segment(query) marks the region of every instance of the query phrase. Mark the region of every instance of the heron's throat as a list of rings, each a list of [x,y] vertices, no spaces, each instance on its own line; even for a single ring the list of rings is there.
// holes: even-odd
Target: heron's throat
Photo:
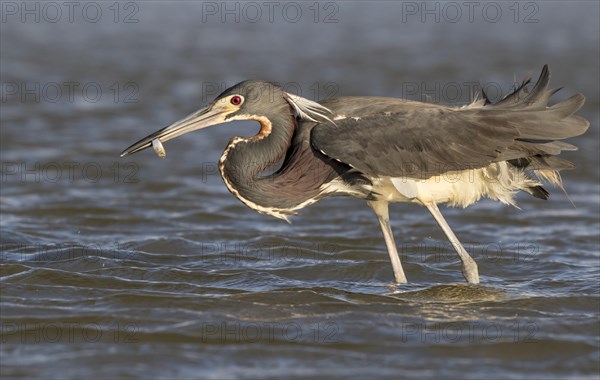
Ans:
[[[250,119],[258,121],[261,126],[259,133],[250,138],[234,137],[225,150],[219,162],[219,168],[224,181],[230,192],[248,206],[260,212],[273,215],[278,213],[277,209],[284,207],[278,204],[276,194],[270,194],[272,182],[277,178],[272,175],[260,175],[266,170],[283,159],[290,145],[295,129],[295,121],[291,113],[288,117],[281,117],[272,118],[254,115],[244,115],[244,119]]]

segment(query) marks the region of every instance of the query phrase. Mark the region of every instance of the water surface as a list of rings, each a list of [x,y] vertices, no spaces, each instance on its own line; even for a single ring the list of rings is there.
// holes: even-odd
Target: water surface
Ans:
[[[224,20],[201,3],[121,2],[117,18],[112,3],[97,2],[103,13],[97,23],[76,15],[72,23],[64,15],[56,22],[18,18],[7,13],[1,25],[1,164],[1,378],[279,378],[283,377],[388,378],[597,378],[599,369],[599,112],[599,8],[597,3],[531,2],[538,8],[521,6],[517,21],[509,3],[495,2],[504,13],[495,23],[475,12],[474,20],[422,19],[402,2],[336,2],[334,8],[321,8],[315,24],[314,11],[302,2],[303,15],[296,23],[276,13],[272,23],[265,17],[250,23],[253,14]],[[564,154],[579,167],[562,175],[574,207],[558,188],[546,202],[524,195],[518,196],[520,210],[485,200],[467,209],[441,209],[456,233],[479,264],[482,285],[464,285],[458,260],[427,210],[411,205],[392,205],[393,229],[410,283],[400,287],[391,285],[392,270],[376,220],[364,202],[352,199],[329,199],[304,210],[291,224],[252,212],[227,192],[215,166],[230,136],[255,134],[257,125],[240,122],[190,135],[165,144],[169,156],[161,161],[150,150],[121,160],[117,154],[132,142],[206,104],[222,88],[249,77],[277,81],[311,99],[343,95],[385,95],[458,104],[470,100],[473,82],[480,82],[496,98],[509,90],[515,77],[537,74],[545,62],[553,70],[552,85],[565,87],[555,98],[563,99],[580,90],[588,99],[580,113],[592,122],[589,133],[572,140],[581,150]],[[536,10],[533,22],[525,22],[525,16]],[[333,11],[334,22],[322,22]],[[138,22],[123,22],[128,15]]]

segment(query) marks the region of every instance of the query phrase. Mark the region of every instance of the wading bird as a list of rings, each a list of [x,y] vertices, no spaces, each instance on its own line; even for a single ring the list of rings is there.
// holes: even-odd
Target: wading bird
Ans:
[[[252,80],[242,82],[226,90],[206,107],[142,139],[123,151],[122,157],[153,146],[159,155],[164,155],[163,142],[193,131],[235,120],[255,120],[261,125],[258,134],[250,138],[236,137],[231,139],[219,161],[220,173],[229,191],[246,205],[260,213],[287,220],[299,210],[324,198],[334,196],[349,196],[364,199],[374,211],[378,219],[391,261],[396,282],[405,283],[406,279],[395,244],[389,221],[388,206],[389,202],[414,202],[427,208],[461,257],[463,275],[469,283],[479,283],[478,266],[460,243],[438,209],[438,204],[465,207],[485,197],[513,206],[516,191],[524,191],[538,198],[547,199],[549,194],[541,185],[542,179],[562,187],[558,170],[574,168],[573,164],[557,156],[564,150],[576,150],[576,147],[561,140],[583,134],[589,126],[588,120],[574,114],[584,103],[585,97],[579,93],[550,107],[548,100],[557,90],[548,89],[549,71],[545,65],[537,82],[530,90],[528,79],[500,101],[493,104],[484,96],[461,108],[385,97],[342,97],[315,102],[286,92],[274,83]],[[280,162],[281,166],[271,175],[263,172]]]

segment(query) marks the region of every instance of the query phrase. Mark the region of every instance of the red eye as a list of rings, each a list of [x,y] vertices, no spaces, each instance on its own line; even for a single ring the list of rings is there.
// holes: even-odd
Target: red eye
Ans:
[[[240,105],[242,102],[242,98],[240,96],[236,95],[237,96],[233,96],[230,100],[231,104],[236,105]]]

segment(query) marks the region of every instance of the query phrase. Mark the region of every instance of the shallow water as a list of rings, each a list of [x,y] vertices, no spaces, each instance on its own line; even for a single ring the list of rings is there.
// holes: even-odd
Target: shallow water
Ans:
[[[250,22],[252,9],[240,7],[240,22],[200,3],[129,2],[119,4],[96,2],[103,14],[96,23],[76,12],[70,23],[65,8],[58,22],[12,16],[12,8],[3,8],[1,43],[2,110],[1,116],[1,378],[193,378],[318,377],[532,378],[597,377],[599,370],[599,253],[600,209],[599,160],[599,4],[522,3],[517,19],[510,3],[493,3],[504,12],[495,23],[475,11],[472,23],[465,16],[451,23],[452,13],[440,13],[440,21],[414,14],[413,2],[334,2],[321,5],[318,16],[308,3],[295,3],[304,11],[297,23],[275,11],[271,24],[263,7],[261,20]],[[562,99],[580,90],[588,99],[580,114],[592,122],[587,134],[572,140],[581,150],[564,154],[579,167],[562,175],[574,207],[558,188],[546,202],[520,194],[518,210],[485,200],[467,209],[441,209],[456,233],[479,264],[482,285],[464,285],[458,260],[428,212],[414,205],[393,205],[391,211],[396,239],[410,284],[391,286],[392,270],[376,220],[364,202],[352,199],[329,199],[306,209],[290,224],[252,212],[228,193],[216,171],[216,162],[231,135],[252,136],[258,126],[240,121],[168,142],[164,161],[149,150],[121,160],[117,154],[131,143],[207,103],[222,88],[248,78],[275,80],[311,99],[343,95],[385,95],[458,104],[470,100],[472,82],[481,81],[491,98],[507,93],[514,81],[529,73],[536,77],[544,62],[552,67],[552,85],[565,87],[555,98]],[[533,10],[535,22],[524,22]]]

